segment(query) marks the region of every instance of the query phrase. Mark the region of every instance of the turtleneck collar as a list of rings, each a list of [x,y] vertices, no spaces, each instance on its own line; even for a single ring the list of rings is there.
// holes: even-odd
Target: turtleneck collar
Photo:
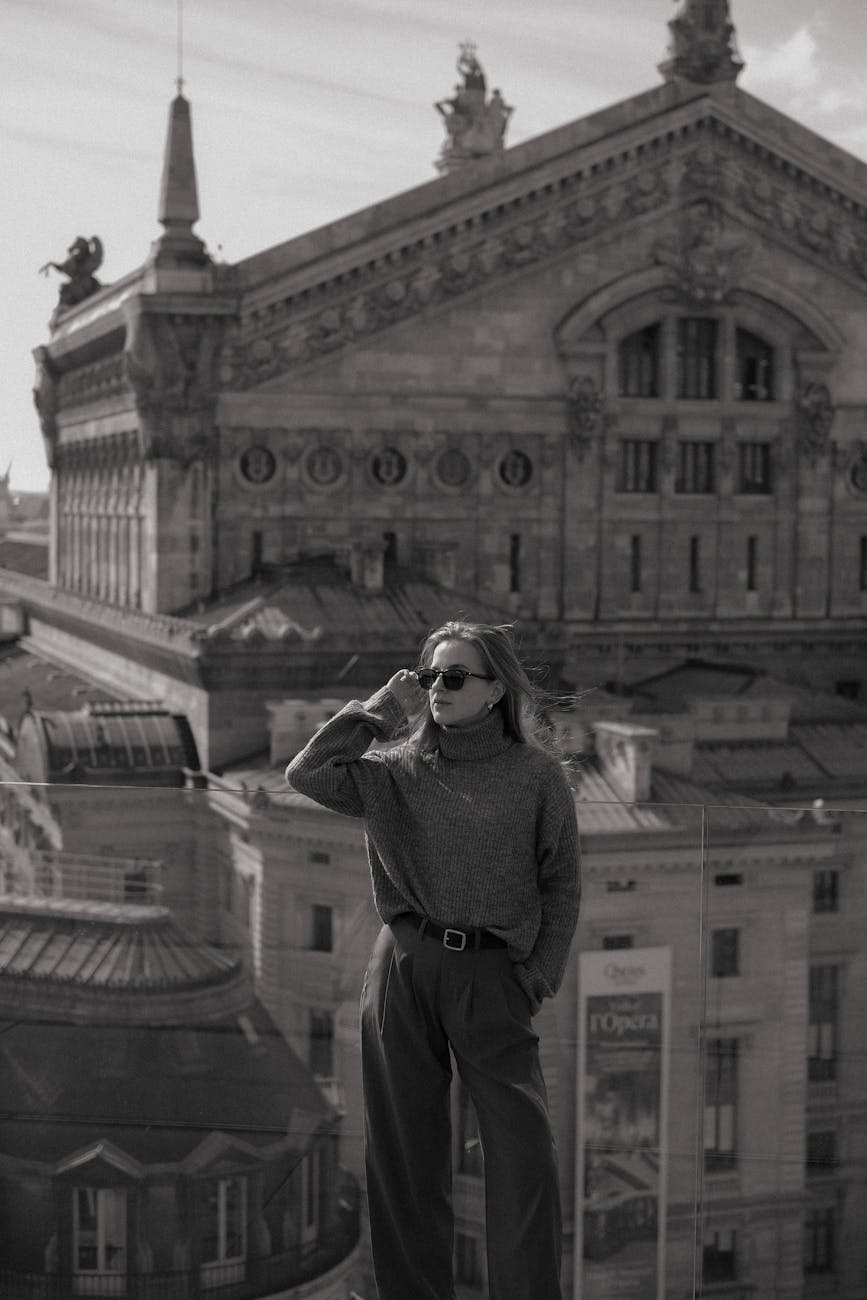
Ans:
[[[465,726],[439,726],[438,731],[438,743],[441,754],[450,761],[470,761],[488,759],[505,752],[514,743],[512,738],[504,733],[503,715],[500,709],[496,708],[478,722]]]

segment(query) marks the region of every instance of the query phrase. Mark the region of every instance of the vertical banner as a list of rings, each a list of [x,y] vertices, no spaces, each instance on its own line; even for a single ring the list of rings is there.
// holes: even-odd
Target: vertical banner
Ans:
[[[575,1300],[664,1300],[671,965],[670,947],[581,953],[579,965],[575,1233]]]

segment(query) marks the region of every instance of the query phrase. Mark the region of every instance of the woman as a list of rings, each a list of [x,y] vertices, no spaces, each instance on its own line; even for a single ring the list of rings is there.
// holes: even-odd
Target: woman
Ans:
[[[533,688],[518,658],[509,628],[452,621],[427,637],[417,671],[401,670],[363,704],[353,700],[323,726],[286,770],[291,786],[332,810],[364,818],[375,905],[384,924],[370,961],[362,994],[361,1035],[367,1181],[373,1258],[380,1300],[449,1300],[453,1296],[452,1253],[450,1089],[452,1056],[477,1113],[485,1167],[489,1295],[497,1300],[560,1300],[561,1219],[556,1159],[532,1016],[560,985],[577,919],[580,889],[575,804],[560,764],[537,737]],[[414,718],[408,740],[391,748],[367,753],[372,741],[391,741]]]

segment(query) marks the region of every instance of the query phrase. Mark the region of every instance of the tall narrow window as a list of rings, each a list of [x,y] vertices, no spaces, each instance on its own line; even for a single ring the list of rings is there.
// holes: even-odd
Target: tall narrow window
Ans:
[[[396,563],[398,558],[397,545],[397,537],[394,531],[389,530],[382,534],[383,548],[383,562],[387,564],[392,564]]]
[[[814,913],[838,912],[839,895],[839,871],[835,869],[821,869],[813,872],[813,885],[812,896]]]
[[[511,593],[519,593],[521,589],[521,533],[511,533],[509,539],[509,589]]]
[[[809,976],[808,1076],[811,1082],[828,1081],[836,1078],[838,1001],[838,969],[835,964],[811,966]]]
[[[752,534],[747,537],[746,560],[746,591],[757,591],[758,566],[758,536]]]
[[[621,342],[619,348],[619,392],[622,397],[658,397],[660,389],[659,381],[660,325],[655,323],[630,335]]]
[[[806,1171],[808,1177],[815,1177],[833,1173],[837,1166],[837,1136],[835,1130],[819,1130],[807,1133],[806,1152]]]
[[[714,929],[711,935],[711,975],[715,978],[726,978],[736,976],[740,973],[740,932],[737,927]]]
[[[119,1275],[126,1274],[126,1195],[125,1190],[114,1188],[75,1187],[73,1194],[73,1270],[76,1275],[109,1274],[114,1276],[100,1279],[100,1294],[109,1295],[122,1294],[124,1289]]]
[[[333,908],[327,905],[314,904],[311,909],[311,937],[310,948],[315,951],[330,953],[333,948]]]
[[[258,575],[261,571],[263,560],[263,534],[259,529],[252,532],[251,541],[251,571],[254,576]]]
[[[704,1238],[702,1262],[702,1280],[704,1284],[710,1285],[735,1281],[737,1277],[736,1232],[732,1229],[707,1232]]]
[[[862,535],[859,540],[859,588],[862,592],[867,591],[867,536]]]
[[[301,1240],[305,1244],[315,1241],[319,1233],[322,1186],[322,1150],[319,1145],[310,1150],[301,1162]]]
[[[716,489],[715,463],[716,459],[716,444],[711,441],[680,441],[678,449],[678,463],[675,487],[676,493],[687,494],[713,494]]]
[[[640,534],[633,534],[630,539],[630,592],[635,593],[640,593],[642,589],[642,539]]]
[[[247,1247],[246,1237],[247,1209],[247,1180],[243,1177],[229,1177],[212,1181],[206,1186],[202,1243],[201,1242],[202,1281],[204,1286],[220,1286],[243,1279]]]
[[[808,1210],[805,1221],[804,1240],[804,1273],[832,1273],[835,1268],[835,1211],[833,1206]]]
[[[692,534],[689,539],[689,592],[698,593],[702,591],[700,537]]]
[[[771,490],[771,444],[766,441],[741,442],[738,447],[739,466],[738,483],[738,492],[746,494],[769,494]]]
[[[718,324],[715,319],[691,317],[678,320],[678,397],[684,399],[712,399],[717,397],[717,346]]]
[[[709,1171],[723,1171],[733,1169],[736,1163],[737,1078],[738,1072],[738,1041],[735,1037],[709,1040],[705,1068],[704,1141],[705,1168]]]
[[[774,396],[774,350],[762,339],[746,330],[736,329],[736,375],[735,396],[737,400],[752,401],[771,401]]]
[[[653,440],[626,439],[621,442],[618,490],[622,492],[635,493],[652,493],[657,491],[657,471],[658,443]]]
[[[334,1074],[334,1017],[332,1012],[327,1010],[311,1010],[309,1025],[309,1065],[313,1075],[330,1079]]]

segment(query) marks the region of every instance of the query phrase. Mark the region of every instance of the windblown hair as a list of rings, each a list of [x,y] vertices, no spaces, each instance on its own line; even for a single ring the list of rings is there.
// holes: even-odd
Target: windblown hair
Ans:
[[[534,684],[520,658],[515,644],[511,625],[493,625],[457,620],[447,622],[429,634],[421,650],[418,667],[429,667],[437,646],[446,640],[464,641],[474,646],[481,655],[492,677],[496,678],[504,688],[504,693],[494,707],[502,712],[505,733],[518,742],[534,745],[557,758],[561,758],[551,734],[551,728],[542,714],[548,695]],[[411,724],[409,742],[421,753],[436,749],[437,728],[427,701],[418,717]]]

